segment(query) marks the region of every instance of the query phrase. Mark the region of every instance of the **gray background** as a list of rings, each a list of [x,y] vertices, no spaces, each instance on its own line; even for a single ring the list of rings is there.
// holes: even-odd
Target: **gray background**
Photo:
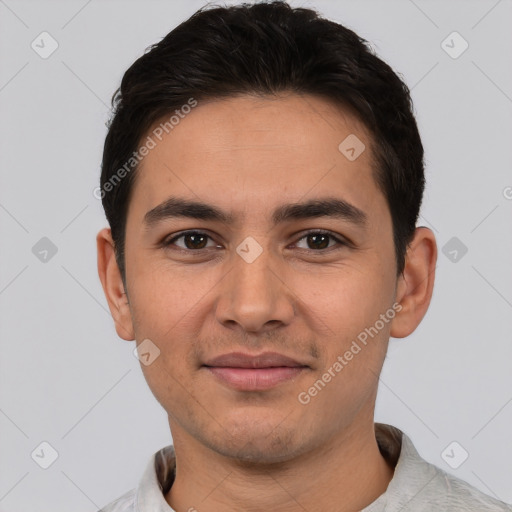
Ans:
[[[1,148],[0,226],[3,241],[0,245],[0,511],[92,512],[136,485],[151,454],[171,441],[166,415],[145,384],[132,344],[116,336],[96,271],[95,234],[106,224],[100,202],[94,197],[110,99],[127,67],[149,46],[203,5],[204,1],[32,1],[0,0],[0,134]],[[380,55],[402,74],[411,88],[426,152],[428,181],[421,222],[435,231],[440,251],[432,306],[420,327],[406,340],[392,340],[382,378],[375,419],[403,428],[425,458],[488,493],[512,503],[512,372],[512,313],[512,175],[511,171],[512,109],[511,31],[512,5],[511,1],[295,1],[291,4],[317,7],[325,16],[346,24],[371,41]],[[52,55],[43,60],[30,46],[46,30],[60,45]],[[447,54],[440,43],[456,30],[470,45],[457,59]],[[456,470],[446,463],[441,454],[454,440],[470,455]],[[50,450],[39,445],[46,440],[58,453],[58,459],[46,470],[37,465],[49,461]],[[41,262],[44,236],[58,248]],[[453,53],[461,50],[461,39],[447,39]],[[456,445],[450,460],[460,460],[462,450]]]

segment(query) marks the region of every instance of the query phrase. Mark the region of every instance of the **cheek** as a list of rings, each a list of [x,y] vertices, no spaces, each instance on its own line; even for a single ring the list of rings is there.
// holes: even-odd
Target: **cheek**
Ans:
[[[391,282],[384,274],[369,270],[379,268],[374,264],[365,271],[352,269],[345,271],[338,271],[327,277],[320,279],[309,279],[319,285],[309,288],[304,280],[300,293],[304,300],[304,316],[309,315],[311,329],[325,334],[317,339],[322,355],[322,366],[311,380],[310,385],[315,385],[318,379],[329,382],[327,391],[319,393],[323,396],[318,402],[336,400],[346,404],[359,403],[363,396],[371,394],[375,386],[375,375],[379,374],[386,352],[390,326],[393,317],[389,314],[383,322],[380,315],[386,313],[391,306],[392,290]]]
[[[383,274],[376,271],[375,262],[370,265],[339,268],[327,273],[302,275],[300,279],[293,279],[294,285],[290,286],[300,300],[304,307],[304,314],[325,324],[327,330],[333,336],[344,339],[358,334],[360,330],[371,324],[388,308],[392,290],[392,286],[388,279]]]
[[[149,260],[145,264],[133,265],[133,278],[129,283],[130,302],[135,330],[152,332],[154,336],[161,337],[175,328],[180,330],[183,323],[187,323],[188,317],[193,315],[195,309],[201,302],[201,298],[213,287],[205,272],[200,276],[197,272],[193,275],[184,268],[178,269],[165,261],[153,262]],[[150,336],[143,332],[139,333],[145,336]]]
[[[146,265],[142,265],[138,268],[134,267],[136,277],[130,284],[129,292],[133,324],[136,338],[140,343],[147,338],[158,347],[160,354],[154,365],[142,368],[150,386],[155,385],[159,390],[176,380],[181,383],[190,378],[187,374],[196,363],[196,345],[204,321],[205,305],[208,298],[207,294],[218,280],[208,279],[206,273],[202,276],[195,274],[194,278],[184,269],[171,268],[168,262],[153,263],[148,261]]]

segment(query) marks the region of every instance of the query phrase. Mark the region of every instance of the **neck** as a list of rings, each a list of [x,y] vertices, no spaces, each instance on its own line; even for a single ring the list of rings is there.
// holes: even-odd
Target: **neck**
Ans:
[[[193,511],[223,512],[230,510],[258,511],[264,509],[280,512],[303,512],[307,510],[320,510],[346,512],[363,509],[384,493],[393,475],[394,469],[385,461],[378,448],[372,418],[363,429],[359,424],[348,429],[326,443],[320,448],[285,462],[265,465],[246,464],[222,456],[199,443],[176,425],[171,426],[177,463],[175,482],[165,497],[168,504],[176,511]]]

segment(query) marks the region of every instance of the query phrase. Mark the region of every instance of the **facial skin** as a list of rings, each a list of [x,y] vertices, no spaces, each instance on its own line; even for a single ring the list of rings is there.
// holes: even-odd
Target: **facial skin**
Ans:
[[[196,510],[353,511],[367,506],[384,492],[394,472],[381,456],[375,439],[373,417],[378,380],[390,336],[404,337],[412,333],[427,311],[433,288],[437,251],[434,236],[428,228],[418,228],[408,253],[404,273],[397,279],[391,217],[385,198],[374,181],[371,166],[371,140],[363,125],[348,113],[317,97],[283,94],[276,98],[235,97],[219,101],[201,102],[143,159],[130,201],[126,233],[126,296],[114,255],[110,230],[104,229],[97,236],[99,273],[119,336],[126,340],[152,340],[161,354],[150,366],[140,365],[152,392],[167,412],[177,458],[176,481],[165,499],[176,511]],[[269,351],[281,353],[309,366],[294,378],[262,391],[240,391],[219,380],[203,365],[208,359],[234,351],[254,355]],[[273,225],[272,212],[284,204],[329,198],[344,200],[365,213],[366,222],[360,225],[347,219],[323,216],[289,220]],[[171,196],[206,203],[234,216],[231,222],[175,217],[147,225],[144,216]],[[296,397],[311,387],[350,347],[352,342],[398,302],[402,308],[306,406]],[[356,134],[367,148],[355,161],[349,161],[337,148],[349,134]],[[247,237],[253,237],[263,252],[250,264],[236,250]],[[197,230],[210,238],[183,237],[166,247],[161,243],[187,230]],[[317,230],[329,231],[331,237],[313,236]]]

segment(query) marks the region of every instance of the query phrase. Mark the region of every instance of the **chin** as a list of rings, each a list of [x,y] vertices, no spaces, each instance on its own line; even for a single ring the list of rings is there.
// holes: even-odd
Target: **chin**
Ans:
[[[289,424],[284,426],[282,418],[264,421],[260,418],[250,418],[246,416],[244,421],[221,421],[222,426],[213,437],[209,436],[203,442],[211,449],[223,456],[239,461],[244,464],[274,464],[284,462],[296,456],[299,450],[305,448],[301,444],[296,426]]]
[[[263,443],[260,438],[253,443],[247,443],[241,446],[221,446],[216,450],[219,454],[231,459],[246,468],[252,466],[258,467],[282,464],[294,458],[295,450],[290,446],[283,447],[282,445],[280,449],[276,449],[271,443]]]

